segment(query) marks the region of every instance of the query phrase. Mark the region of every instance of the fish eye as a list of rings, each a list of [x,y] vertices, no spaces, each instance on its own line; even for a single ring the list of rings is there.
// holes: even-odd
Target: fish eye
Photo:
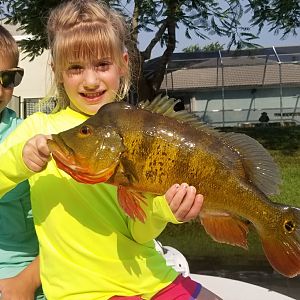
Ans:
[[[87,125],[83,125],[80,129],[80,134],[87,136],[91,134],[92,133],[92,129],[88,126]]]
[[[293,232],[295,230],[296,226],[294,222],[290,220],[288,220],[284,222],[284,226],[285,230],[289,233]]]

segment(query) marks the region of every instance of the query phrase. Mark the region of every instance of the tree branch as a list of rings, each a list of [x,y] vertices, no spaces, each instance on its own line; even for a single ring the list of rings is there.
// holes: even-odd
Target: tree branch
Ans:
[[[133,42],[136,44],[137,44],[138,36],[138,21],[139,15],[140,13],[139,8],[135,0],[134,2],[134,6],[132,18],[132,30],[131,34]]]
[[[168,21],[166,18],[162,23],[159,29],[156,33],[154,38],[152,39],[147,47],[144,51],[141,51],[141,55],[145,61],[151,57],[151,53],[156,44],[159,42],[162,37],[163,34],[167,28]]]
[[[169,2],[168,3],[168,9],[169,11],[167,19],[168,41],[166,49],[160,59],[154,74],[152,85],[155,91],[158,91],[163,80],[165,73],[166,67],[175,49],[176,45],[176,24],[175,13],[178,8],[181,4],[175,3],[178,1],[171,1]]]

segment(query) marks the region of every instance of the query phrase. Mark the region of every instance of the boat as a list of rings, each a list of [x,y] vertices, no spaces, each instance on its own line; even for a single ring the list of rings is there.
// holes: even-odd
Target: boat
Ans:
[[[224,300],[294,300],[299,300],[300,298],[296,299],[267,288],[239,280],[232,279],[219,276],[214,276],[203,274],[198,274],[190,273],[189,263],[183,254],[176,249],[170,246],[163,246],[159,241],[155,240],[155,246],[157,251],[165,257],[167,265],[171,266],[178,272],[185,276],[190,276],[194,280],[198,282],[203,286],[212,291]]]

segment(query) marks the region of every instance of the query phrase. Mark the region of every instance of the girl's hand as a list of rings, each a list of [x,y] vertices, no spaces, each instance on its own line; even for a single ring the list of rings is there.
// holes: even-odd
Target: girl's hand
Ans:
[[[196,188],[185,183],[180,184],[182,185],[176,184],[174,185],[166,192],[165,197],[169,205],[171,210],[178,221],[187,222],[195,218],[199,215],[203,202],[203,195],[199,194],[196,194]]]
[[[43,135],[39,134],[41,135],[37,135],[32,138],[28,140],[24,146],[22,154],[25,165],[31,170],[35,172],[38,172],[44,169],[51,158],[50,153],[50,151],[47,144],[47,139],[51,138],[51,136]]]

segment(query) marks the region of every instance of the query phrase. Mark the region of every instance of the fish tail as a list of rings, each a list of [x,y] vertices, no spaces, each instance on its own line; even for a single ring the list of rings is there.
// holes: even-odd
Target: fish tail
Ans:
[[[270,263],[276,271],[288,277],[294,277],[300,274],[300,209],[298,208],[278,205],[281,212],[280,217],[280,223],[267,232],[263,232],[260,236],[265,254]]]

